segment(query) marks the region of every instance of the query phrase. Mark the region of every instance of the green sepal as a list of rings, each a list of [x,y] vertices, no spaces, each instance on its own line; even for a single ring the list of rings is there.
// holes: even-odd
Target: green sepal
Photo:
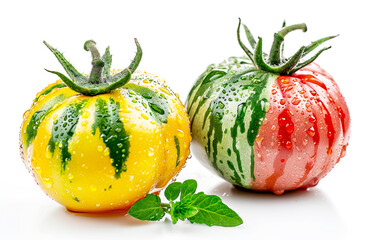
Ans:
[[[107,93],[126,84],[130,79],[131,77],[131,73],[129,69],[128,70],[127,68],[125,72],[127,74],[118,81],[111,84],[105,83],[100,83],[97,88],[93,88],[93,85],[88,83],[84,84],[84,86],[80,85],[68,78],[64,75],[62,73],[45,69],[47,71],[51,73],[55,74],[60,77],[63,82],[70,88],[75,91],[81,93],[85,95],[92,96],[100,94]]]
[[[244,24],[243,24],[245,31],[248,41],[252,48],[253,49],[255,49],[256,44],[257,44],[255,40],[248,27]]]
[[[137,49],[137,51],[135,57],[131,62],[128,68],[127,68],[121,72],[114,75],[113,75],[111,80],[112,82],[117,81],[122,78],[126,75],[126,71],[128,70],[132,73],[136,70],[141,60],[142,56],[142,51],[141,47],[136,38],[134,38]]]
[[[51,46],[45,41],[42,42],[50,49],[50,50],[55,56],[62,66],[70,78],[74,81],[78,83],[83,83],[88,81],[87,77],[78,72],[73,66],[73,65],[66,60],[62,53],[61,53],[56,49]]]
[[[243,43],[241,40],[240,31],[241,24],[241,20],[239,17],[239,23],[237,29],[237,38],[240,46],[246,54],[251,61],[252,62],[254,63],[253,54]]]
[[[302,56],[303,57],[305,56],[316,48],[323,43],[338,36],[339,35],[333,35],[335,36],[331,36],[319,39],[319,40],[313,42],[307,46],[306,46]]]
[[[296,67],[295,67],[289,71],[289,75],[291,75],[300,69],[304,67],[315,60],[322,52],[331,48],[331,46],[324,48],[317,52],[314,56],[307,60],[303,62],[296,65]]]
[[[101,59],[104,63],[103,75],[102,77],[108,81],[106,82],[109,82],[111,77],[110,71],[112,62],[112,55],[110,53],[109,47],[107,47],[104,54]]]
[[[270,54],[268,55],[262,51],[262,40],[260,37],[257,43],[246,25],[243,24],[248,41],[251,47],[255,49],[253,53],[245,46],[241,40],[240,34],[241,20],[239,17],[239,24],[237,30],[237,38],[240,46],[256,68],[263,71],[283,75],[290,75],[294,73],[298,70],[314,61],[322,52],[330,48],[330,47],[323,48],[312,57],[307,60],[301,62],[301,59],[323,43],[339,35],[325,37],[313,42],[310,45],[301,47],[291,58],[287,59],[283,57],[284,41],[284,37],[289,33],[296,30],[301,30],[306,33],[308,27],[304,24],[298,24],[287,26],[285,21],[283,22],[281,30],[274,34],[274,40],[271,49]]]
[[[266,63],[263,58],[262,47],[262,40],[263,39],[259,38],[255,51],[254,55],[254,59],[256,66],[257,66],[262,70],[268,72],[284,75],[289,75],[289,73],[298,63],[301,58],[303,52],[305,48],[304,46],[299,49],[292,57],[290,57],[292,58],[282,65],[278,67],[274,67]]]
[[[137,49],[136,54],[129,67],[118,73],[111,76],[110,71],[112,61],[112,57],[109,51],[109,46],[101,59],[99,53],[95,47],[95,42],[92,40],[87,41],[84,45],[84,49],[92,52],[93,61],[92,62],[93,67],[91,72],[89,78],[79,73],[64,57],[60,52],[45,42],[45,44],[57,58],[64,68],[69,77],[66,76],[59,72],[47,70],[49,72],[58,75],[65,84],[73,90],[82,93],[82,94],[91,96],[100,94],[107,93],[126,84],[130,79],[132,74],[138,66],[142,57],[142,50],[136,38],[135,40],[134,38]]]

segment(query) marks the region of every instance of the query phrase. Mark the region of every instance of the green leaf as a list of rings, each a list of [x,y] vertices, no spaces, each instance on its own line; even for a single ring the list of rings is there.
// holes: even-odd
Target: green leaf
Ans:
[[[184,181],[181,187],[181,191],[180,200],[185,199],[183,198],[189,194],[194,194],[197,188],[197,181],[192,179],[190,179],[185,181]]]
[[[198,209],[195,207],[190,205],[191,201],[182,202],[184,201],[180,202],[176,202],[174,205],[173,210],[171,214],[173,216],[176,218],[178,218],[183,221],[184,220],[187,218],[193,217],[194,216],[198,213]]]
[[[164,210],[160,207],[161,200],[159,196],[152,194],[147,194],[146,197],[138,201],[132,206],[128,212],[129,215],[135,218],[142,220],[157,221],[163,218],[165,214]]]
[[[173,201],[178,198],[179,195],[181,191],[181,187],[182,183],[178,182],[174,182],[174,183],[169,184],[164,193],[166,198],[170,201]]]
[[[202,192],[192,196],[190,205],[198,209],[198,213],[193,216],[187,219],[192,223],[198,223],[205,224],[209,226],[217,225],[218,226],[223,226],[228,227],[237,226],[243,223],[243,222],[239,215],[222,202],[222,201],[218,196],[212,195],[206,195]]]
[[[189,179],[182,183],[178,182],[173,183],[168,186],[165,191],[165,196],[169,201],[169,203],[162,203],[159,197],[155,195],[149,194],[144,198],[134,204],[130,209],[128,213],[133,217],[143,220],[156,221],[162,219],[165,213],[170,214],[173,225],[175,224],[180,220],[188,219],[192,223],[196,223],[205,224],[209,226],[217,225],[218,226],[230,227],[242,224],[243,222],[239,215],[222,202],[219,196],[211,195],[206,195],[202,192],[195,194],[197,183],[194,179]],[[184,194],[180,201],[172,202],[179,197],[180,193]]]

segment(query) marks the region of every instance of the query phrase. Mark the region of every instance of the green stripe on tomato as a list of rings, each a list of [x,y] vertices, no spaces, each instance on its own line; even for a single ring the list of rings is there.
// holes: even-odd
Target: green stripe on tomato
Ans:
[[[112,165],[115,170],[115,177],[120,178],[121,173],[127,171],[127,167],[126,163],[129,153],[130,144],[129,141],[129,136],[125,130],[119,114],[120,106],[119,102],[117,102],[112,98],[109,99],[108,102],[104,101],[102,98],[98,98],[95,103],[95,121],[92,126],[92,131],[93,135],[95,134],[97,127],[100,131],[100,136],[105,144],[109,149],[109,155],[112,161]]]
[[[63,112],[54,122],[52,129],[51,137],[48,144],[51,153],[54,154],[55,148],[60,149],[61,153],[61,173],[62,175],[65,171],[67,163],[71,160],[71,155],[68,149],[69,143],[73,136],[75,132],[76,126],[82,113],[82,109],[87,103],[88,99],[85,99],[77,103],[68,104]]]
[[[62,101],[66,99],[65,95],[61,94],[49,100],[32,115],[31,119],[26,128],[26,133],[25,131],[26,137],[26,147],[28,147],[36,136],[37,134],[38,128],[41,123],[46,116],[52,111],[55,104]]]

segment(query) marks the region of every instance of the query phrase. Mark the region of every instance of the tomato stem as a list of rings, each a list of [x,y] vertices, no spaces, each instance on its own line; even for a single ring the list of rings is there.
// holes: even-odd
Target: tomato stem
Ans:
[[[96,47],[96,42],[92,40],[89,40],[84,43],[84,48],[86,51],[90,51],[92,56],[92,69],[90,73],[89,80],[90,83],[96,84],[102,82],[102,71],[104,66],[104,62],[101,59],[100,54],[97,48]]]
[[[257,43],[253,37],[247,26],[243,24],[248,41],[254,52],[247,48],[243,43],[240,36],[241,19],[239,17],[239,24],[237,30],[237,37],[239,44],[249,59],[258,70],[269,72],[281,75],[291,75],[298,70],[314,61],[322,52],[330,48],[330,47],[323,48],[307,60],[301,61],[305,56],[316,48],[321,44],[337,36],[331,36],[323,38],[313,42],[307,46],[302,46],[291,58],[283,58],[284,40],[285,36],[289,33],[296,30],[301,30],[306,33],[307,27],[304,23],[287,26],[285,21],[283,22],[281,30],[274,34],[274,40],[269,55],[262,51],[262,38],[258,38]]]
[[[306,33],[307,29],[307,28],[305,24],[297,24],[289,26],[283,28],[278,32],[274,34],[274,41],[273,41],[268,60],[271,65],[279,65],[281,62],[281,54],[280,56],[281,50],[281,46],[284,40],[284,37],[289,33],[296,30],[301,30]]]
[[[57,75],[71,89],[85,95],[92,96],[109,92],[126,84],[131,78],[132,73],[137,69],[142,57],[142,50],[138,41],[134,38],[137,49],[136,55],[127,68],[113,75],[110,74],[110,69],[112,61],[112,56],[109,51],[109,47],[106,49],[105,54],[101,57],[96,47],[96,43],[92,40],[85,41],[84,49],[91,52],[92,58],[92,69],[89,77],[87,77],[76,70],[65,58],[59,51],[45,42],[44,43],[52,52],[61,64],[69,77],[59,72],[47,70],[46,71]]]

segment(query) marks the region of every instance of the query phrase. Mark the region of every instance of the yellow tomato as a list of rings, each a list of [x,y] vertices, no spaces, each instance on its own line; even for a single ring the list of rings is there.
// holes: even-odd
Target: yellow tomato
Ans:
[[[28,168],[33,174],[38,184],[48,195],[71,211],[84,212],[95,212],[127,209],[147,194],[159,191],[179,172],[184,165],[188,156],[191,138],[190,133],[190,126],[186,110],[178,98],[166,84],[163,80],[154,75],[137,71],[131,76],[131,80],[123,86],[109,92],[92,96],[81,94],[71,89],[60,80],[50,85],[38,94],[30,110],[25,113],[21,131],[20,140],[23,160]]]

